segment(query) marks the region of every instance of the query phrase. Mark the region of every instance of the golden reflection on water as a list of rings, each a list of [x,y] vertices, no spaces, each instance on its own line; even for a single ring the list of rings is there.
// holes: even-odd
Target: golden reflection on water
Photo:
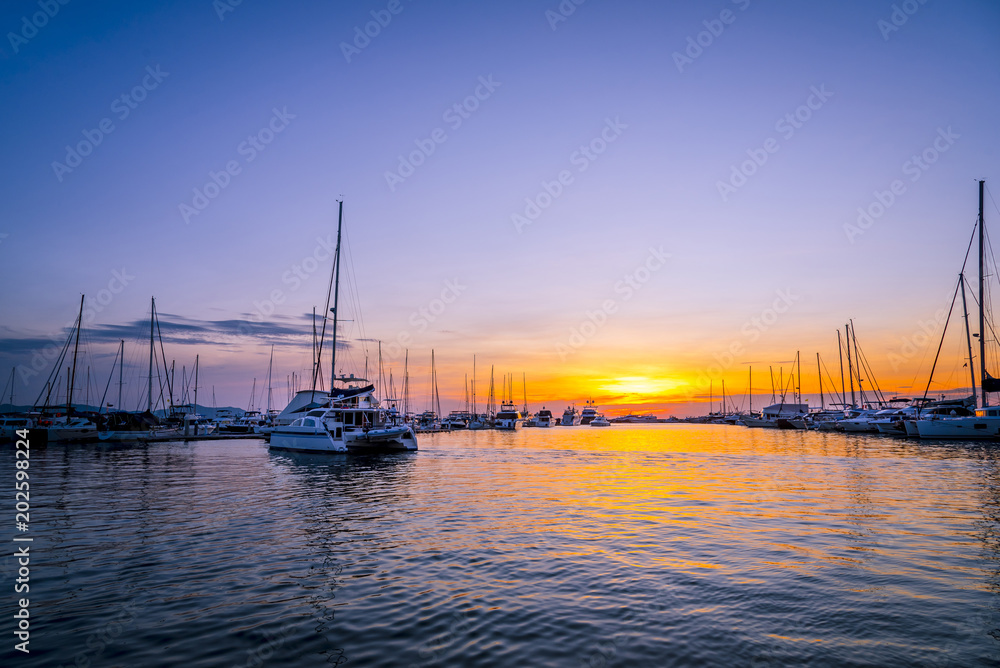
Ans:
[[[734,426],[682,425],[528,428],[513,432],[455,432],[421,436],[423,453],[462,447],[478,457],[507,453],[511,455],[489,467],[489,475],[461,479],[460,486],[471,492],[484,515],[503,518],[499,531],[524,535],[524,542],[511,547],[528,550],[564,539],[581,548],[574,554],[605,554],[636,567],[667,566],[681,570],[726,569],[729,557],[754,560],[762,566],[818,572],[830,565],[862,565],[905,549],[908,567],[937,571],[936,558],[962,550],[974,553],[982,548],[981,540],[955,528],[955,519],[970,521],[981,512],[982,490],[967,468],[976,446],[935,445],[876,437],[796,431],[757,430]],[[686,545],[701,544],[702,557],[693,559]],[[751,545],[753,549],[734,556],[729,545]],[[462,476],[462,460],[450,463],[452,476]],[[710,533],[718,544],[715,549],[703,543]],[[962,563],[950,563],[948,569],[966,570]],[[927,459],[941,463],[929,472]],[[874,568],[892,572],[884,563]],[[646,536],[658,537],[652,546]]]

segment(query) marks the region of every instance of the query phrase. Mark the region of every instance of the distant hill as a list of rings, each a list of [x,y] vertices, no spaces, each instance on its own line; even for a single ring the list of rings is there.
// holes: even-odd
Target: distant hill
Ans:
[[[203,416],[210,418],[215,418],[217,413],[227,411],[237,416],[241,416],[246,412],[244,409],[233,407],[210,407],[197,405],[196,412]],[[8,403],[0,404],[0,414],[30,412],[33,406],[27,405],[13,405]],[[75,405],[75,410],[82,412],[96,412],[100,410],[100,407],[87,405]],[[166,411],[159,409],[153,412],[159,416],[165,415]],[[114,412],[119,409],[113,407],[105,410]]]

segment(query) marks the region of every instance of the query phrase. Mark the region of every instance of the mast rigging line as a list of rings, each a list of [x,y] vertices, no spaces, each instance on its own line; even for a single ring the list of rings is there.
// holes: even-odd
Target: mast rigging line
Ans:
[[[173,384],[172,380],[167,372],[167,367],[159,319],[154,309],[153,313],[156,323],[157,337],[159,342],[164,371],[167,381],[168,394],[171,398],[171,408],[172,410],[173,390]],[[164,401],[164,408],[166,411],[166,405]],[[162,398],[162,386],[161,389],[161,400]]]
[[[992,342],[995,343],[998,339],[998,337],[992,323],[992,318],[987,318],[985,322],[990,332],[993,336]],[[974,302],[978,307],[979,302],[974,292],[970,288],[970,293]]]
[[[321,331],[316,351],[315,363],[312,382],[312,391],[316,390],[317,381],[325,338],[326,327],[330,310],[330,299],[334,284],[334,279],[340,259],[339,248],[339,238],[338,240],[338,248],[335,254],[333,264],[331,271],[323,314]],[[331,377],[336,377],[336,369],[332,369]],[[332,343],[334,348],[333,357],[335,357],[336,340]],[[332,386],[330,391],[332,395],[334,389]],[[340,205],[342,208],[342,201]]]
[[[356,317],[359,329],[360,339],[363,344],[362,348],[366,356],[369,354],[368,344],[368,338],[361,308],[360,294],[358,290],[358,284],[349,231],[344,233],[345,246],[347,253],[347,258],[348,294],[351,301],[351,307]]]
[[[836,394],[840,399],[840,405],[842,406],[846,405],[846,399],[842,391],[836,391],[836,385],[830,375],[830,373],[824,361],[823,362],[821,358],[821,364],[829,382],[833,390],[832,394]]]
[[[104,411],[106,407],[106,401],[107,395],[111,382],[114,377],[114,370],[117,365],[123,349],[123,346],[116,348],[115,359],[111,369],[106,387],[102,396],[99,413]],[[117,408],[121,411],[121,407]]]
[[[45,407],[49,407],[49,400],[52,396],[52,390],[54,389],[55,381],[59,377],[62,372],[62,364],[67,352],[69,352],[69,346],[77,329],[80,325],[80,316],[76,317],[76,326],[70,330],[62,349],[53,366],[48,378],[40,391],[33,407],[37,408],[43,394],[45,395]]]
[[[958,292],[964,285],[964,274],[960,274],[963,278],[957,284],[943,329],[942,334],[929,377],[922,400],[926,401],[929,390],[944,341],[947,330],[954,307],[956,301],[958,296]]]
[[[854,341],[856,355],[859,359],[869,380],[871,381],[872,389],[875,395],[877,403],[884,405],[886,401],[876,378],[863,351],[857,343],[852,321],[852,334]],[[860,368],[859,370],[859,384],[860,382]]]

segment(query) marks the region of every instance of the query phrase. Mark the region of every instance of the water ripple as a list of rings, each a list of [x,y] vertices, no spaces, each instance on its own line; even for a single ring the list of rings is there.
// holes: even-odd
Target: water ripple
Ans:
[[[1000,652],[1000,460],[996,447],[897,441],[870,437],[703,426],[644,425],[600,430],[562,428],[505,433],[475,432],[423,436],[419,453],[373,457],[321,456],[270,452],[258,441],[171,443],[113,449],[96,446],[49,446],[32,452],[32,653],[22,665],[243,666],[281,665],[436,666],[998,665]],[[4,456],[0,476],[13,477],[12,457]],[[8,559],[2,573],[8,585],[14,576]]]

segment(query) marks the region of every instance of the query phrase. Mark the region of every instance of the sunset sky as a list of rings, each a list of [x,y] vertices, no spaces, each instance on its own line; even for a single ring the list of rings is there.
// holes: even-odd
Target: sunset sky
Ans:
[[[398,381],[408,347],[414,408],[425,408],[431,349],[436,351],[444,410],[458,408],[476,355],[479,401],[485,397],[489,371],[515,374],[518,404],[524,373],[530,405],[559,409],[592,397],[612,413],[642,410],[681,415],[706,412],[709,386],[743,396],[752,364],[756,407],[770,401],[769,365],[777,375],[801,350],[804,393],[816,393],[816,352],[839,381],[836,331],[852,318],[862,347],[882,387],[905,394],[922,392],[978,212],[977,179],[986,179],[986,226],[997,225],[1000,77],[1000,6],[993,2],[627,2],[263,2],[71,2],[11,0],[0,9],[0,90],[4,103],[0,236],[0,386],[16,366],[15,403],[33,402],[51,369],[43,353],[53,339],[60,347],[85,293],[87,362],[102,392],[120,339],[125,338],[132,408],[145,374],[150,296],[156,296],[167,359],[190,368],[200,354],[200,402],[246,407],[254,378],[261,387],[274,343],[275,401],[283,407],[289,374],[309,374],[312,308],[325,306],[340,197],[345,211],[343,371],[360,374],[376,363],[378,339]],[[938,390],[966,385],[961,327],[953,320],[936,377]]]

